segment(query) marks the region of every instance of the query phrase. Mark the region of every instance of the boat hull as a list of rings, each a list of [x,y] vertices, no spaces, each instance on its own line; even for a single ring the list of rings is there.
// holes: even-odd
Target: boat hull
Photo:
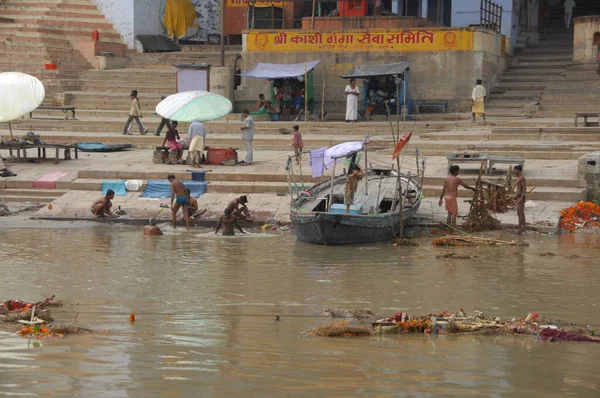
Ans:
[[[400,226],[400,217],[398,212],[378,215],[364,215],[358,216],[342,214],[324,213],[305,213],[293,212],[290,216],[296,236],[300,240],[308,243],[324,245],[343,245],[358,244],[392,240],[399,236]],[[410,208],[405,208],[403,216],[405,221],[416,213],[421,201],[419,200]]]

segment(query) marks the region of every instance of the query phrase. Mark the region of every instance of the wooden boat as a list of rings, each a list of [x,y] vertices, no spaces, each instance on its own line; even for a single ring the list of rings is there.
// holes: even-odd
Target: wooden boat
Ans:
[[[359,183],[349,214],[346,214],[345,193],[346,174],[335,176],[335,166],[331,180],[319,183],[292,197],[290,216],[297,238],[302,241],[315,244],[332,245],[360,244],[364,243],[391,240],[402,236],[402,228],[406,220],[410,219],[418,211],[422,198],[421,187],[415,178],[392,169],[368,169]],[[343,157],[349,157],[354,154],[348,154]]]

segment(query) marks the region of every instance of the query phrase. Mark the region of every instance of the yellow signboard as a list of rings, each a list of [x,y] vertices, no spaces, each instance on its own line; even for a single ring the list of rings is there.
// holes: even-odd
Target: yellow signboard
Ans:
[[[246,8],[250,6],[261,7],[269,7],[273,6],[281,8],[285,6],[285,0],[226,0],[226,7],[231,8]]]
[[[432,29],[421,29],[407,30],[396,29],[392,30],[386,30],[322,32],[302,30],[260,31],[246,31],[246,51],[260,52],[371,52],[392,51],[415,52],[426,51],[471,50],[473,46],[473,32],[465,29],[446,29],[442,30]]]

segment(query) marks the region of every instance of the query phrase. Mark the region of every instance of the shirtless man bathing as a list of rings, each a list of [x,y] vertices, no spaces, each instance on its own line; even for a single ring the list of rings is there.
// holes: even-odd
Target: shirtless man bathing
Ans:
[[[223,226],[222,235],[231,236],[235,235],[234,230],[234,226],[243,234],[245,234],[238,221],[236,216],[235,216],[230,208],[226,208],[223,215],[220,218],[219,223],[215,231],[216,235]]]
[[[157,221],[155,217],[151,217],[149,221],[149,224],[143,228],[143,235],[146,236],[159,236],[163,235],[162,231],[160,229],[157,225]]]
[[[109,189],[104,197],[99,199],[92,204],[91,211],[96,218],[111,217],[118,217],[111,212],[112,202],[113,198],[114,200],[115,192]]]
[[[244,195],[232,201],[228,204],[227,209],[231,210],[232,214],[236,217],[247,221],[251,221],[253,220],[248,208],[245,203],[248,203],[248,199],[246,195]]]
[[[176,228],[177,220],[177,214],[180,208],[182,208],[187,230],[191,229],[190,228],[190,221],[189,212],[188,208],[189,204],[188,198],[186,192],[186,187],[181,181],[177,180],[175,176],[171,174],[168,176],[168,180],[171,186],[171,197],[170,204],[172,211],[172,220],[173,228]]]
[[[525,232],[526,226],[526,222],[524,209],[526,190],[526,182],[524,177],[522,174],[522,165],[517,165],[513,167],[513,172],[516,176],[515,185],[517,191],[516,198],[516,207],[518,218],[518,222],[519,226],[518,233],[521,234]]]
[[[475,191],[475,188],[464,183],[461,178],[458,177],[459,170],[459,166],[454,165],[449,168],[450,175],[446,178],[438,205],[441,207],[444,200],[445,204],[445,208],[448,213],[447,220],[447,224],[456,227],[456,222],[458,214],[458,204],[457,200],[458,194],[458,187],[462,186],[467,189]]]
[[[188,201],[188,213],[190,218],[196,219],[203,215],[207,210],[206,208],[202,209],[199,209],[198,203],[197,199],[192,196],[191,197],[191,192],[189,188],[186,188],[186,193]]]

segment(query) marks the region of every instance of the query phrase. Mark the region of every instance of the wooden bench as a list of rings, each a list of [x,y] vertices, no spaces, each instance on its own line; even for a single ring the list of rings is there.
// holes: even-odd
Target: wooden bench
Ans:
[[[74,150],[75,159],[78,159],[78,149],[76,145],[66,144],[36,144],[14,143],[6,143],[1,145],[0,144],[0,149],[7,149],[11,157],[13,156],[13,151],[16,151],[17,159],[22,159],[27,160],[27,149],[38,149],[38,158],[42,159],[46,159],[47,157],[46,149],[55,149],[55,160],[58,164],[59,158],[60,160],[59,152],[62,148],[64,151],[64,160],[71,160],[71,150]]]
[[[429,107],[435,108],[439,108],[441,109],[441,113],[446,113],[448,104],[446,103],[417,103],[417,113],[422,113],[420,108]]]
[[[488,153],[470,152],[448,152],[447,155],[448,164],[448,168],[454,164],[459,163],[476,163],[480,165],[483,164],[485,174],[487,172],[489,157]]]
[[[34,117],[33,116],[33,112],[39,110],[58,110],[62,111],[65,115],[65,119],[68,120],[69,118],[69,111],[71,114],[71,118],[76,121],[76,111],[74,106],[40,106],[30,113],[30,118]]]
[[[578,120],[579,118],[583,118],[583,126],[585,127],[594,126],[598,126],[600,125],[600,113],[575,113],[574,122],[574,126],[577,127],[578,125]],[[588,117],[598,118],[599,122],[588,122]]]
[[[511,164],[509,165],[517,164],[521,165],[522,168],[524,168],[525,159],[523,155],[515,155],[508,154],[504,155],[488,155],[488,175],[491,175],[493,165],[498,163],[503,164]]]

